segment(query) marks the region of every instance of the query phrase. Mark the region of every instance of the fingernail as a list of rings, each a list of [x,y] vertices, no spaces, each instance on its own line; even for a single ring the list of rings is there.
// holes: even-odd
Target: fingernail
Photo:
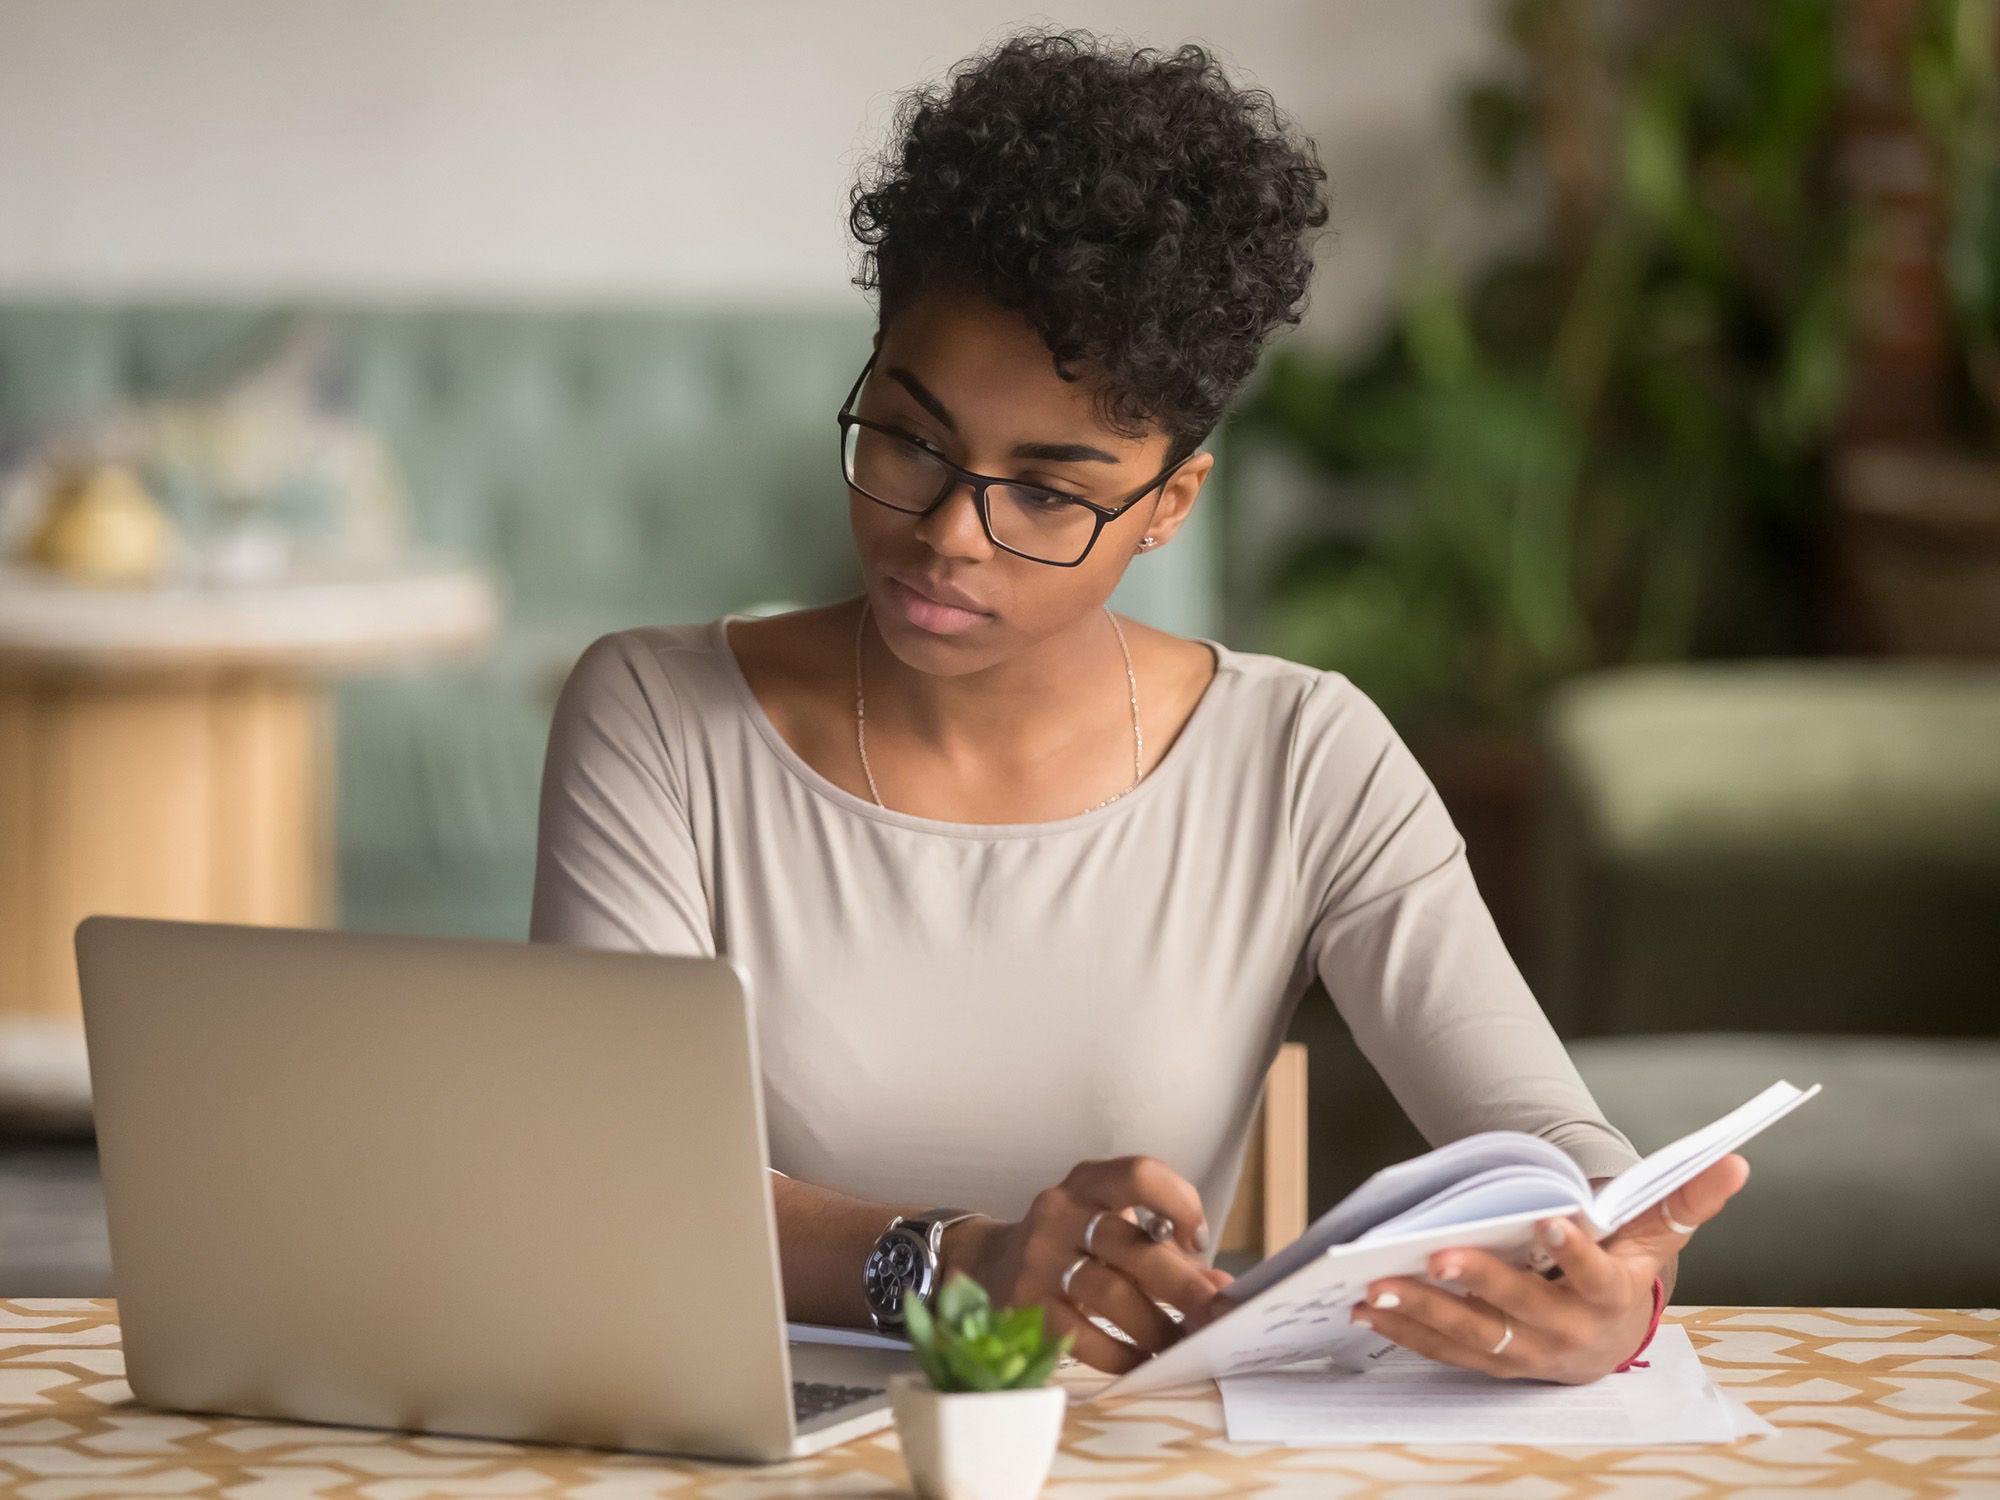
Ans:
[[[1205,1221],[1196,1226],[1194,1232],[1194,1240],[1197,1250],[1205,1254],[1211,1249],[1209,1229]]]
[[[1545,1236],[1549,1244],[1559,1246],[1566,1241],[1568,1234],[1568,1226],[1563,1220],[1557,1219],[1548,1221],[1544,1225]]]
[[[1452,1278],[1457,1276],[1462,1268],[1462,1263],[1456,1260],[1447,1260],[1439,1264],[1438,1273],[1441,1278]]]
[[[1400,1297],[1392,1291],[1385,1291],[1370,1298],[1369,1302],[1371,1306],[1382,1309],[1393,1309],[1400,1306]]]
[[[1353,1318],[1353,1322],[1360,1327],[1368,1328],[1372,1330],[1374,1327],[1373,1321],[1364,1316],[1357,1315]]]

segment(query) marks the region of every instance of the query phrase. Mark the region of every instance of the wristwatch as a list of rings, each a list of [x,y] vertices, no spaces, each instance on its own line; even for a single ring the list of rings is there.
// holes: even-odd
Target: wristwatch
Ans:
[[[977,1215],[963,1210],[939,1208],[919,1215],[895,1218],[879,1238],[864,1263],[864,1289],[874,1328],[883,1334],[902,1335],[906,1331],[902,1311],[905,1297],[918,1296],[928,1309],[937,1290],[943,1232],[953,1224]]]

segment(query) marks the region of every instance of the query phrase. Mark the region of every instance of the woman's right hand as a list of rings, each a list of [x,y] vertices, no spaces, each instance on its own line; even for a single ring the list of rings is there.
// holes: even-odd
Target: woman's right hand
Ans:
[[[1122,1374],[1175,1342],[1183,1330],[1158,1304],[1178,1309],[1191,1327],[1201,1322],[1216,1294],[1231,1278],[1199,1261],[1207,1230],[1199,1194],[1185,1179],[1157,1159],[1135,1156],[1079,1163],[1060,1184],[1038,1194],[1022,1222],[968,1219],[947,1230],[941,1249],[941,1274],[963,1271],[982,1284],[997,1307],[1042,1304],[1051,1334],[1074,1333],[1076,1358],[1099,1369]],[[1139,1208],[1173,1220],[1175,1239],[1156,1243],[1133,1222]],[[1100,1214],[1087,1260],[1075,1271],[1066,1296],[1061,1285],[1065,1272],[1083,1256],[1091,1221]],[[1128,1346],[1091,1324],[1091,1314],[1107,1320],[1133,1339]]]

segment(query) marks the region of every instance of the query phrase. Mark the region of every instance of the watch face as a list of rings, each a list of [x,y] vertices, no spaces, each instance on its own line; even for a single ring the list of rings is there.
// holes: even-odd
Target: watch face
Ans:
[[[885,1234],[870,1254],[864,1266],[865,1292],[871,1308],[881,1316],[899,1316],[905,1295],[914,1288],[921,1294],[929,1269],[926,1245],[909,1228],[898,1226]]]

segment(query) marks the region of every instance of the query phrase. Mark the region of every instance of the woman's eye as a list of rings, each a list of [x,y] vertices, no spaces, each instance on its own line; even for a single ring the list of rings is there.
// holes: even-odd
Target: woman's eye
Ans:
[[[1032,497],[1037,506],[1052,507],[1082,501],[1082,496],[1025,481],[1018,481],[1015,486],[1018,492]],[[903,429],[893,429],[906,444],[926,454],[940,458],[947,457],[941,449],[920,436]]]

